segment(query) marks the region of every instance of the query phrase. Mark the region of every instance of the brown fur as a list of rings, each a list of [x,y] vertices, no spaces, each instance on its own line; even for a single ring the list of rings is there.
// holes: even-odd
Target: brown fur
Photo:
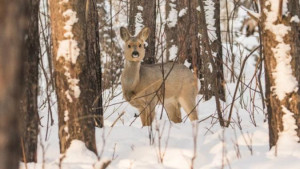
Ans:
[[[143,126],[150,126],[155,116],[155,107],[158,103],[162,103],[164,97],[164,103],[169,119],[176,123],[182,122],[180,110],[181,105],[192,121],[198,119],[197,112],[195,108],[195,104],[197,92],[197,87],[196,80],[190,70],[183,65],[179,64],[169,63],[164,64],[164,74],[166,79],[163,86],[163,81],[162,64],[140,65],[145,55],[144,41],[148,38],[149,32],[149,28],[143,28],[139,34],[135,37],[132,37],[129,33],[127,29],[122,27],[121,30],[121,37],[125,42],[124,50],[125,56],[125,64],[121,79],[123,94],[125,99],[133,106],[139,109],[141,119]],[[137,52],[139,53],[138,57],[132,53]]]

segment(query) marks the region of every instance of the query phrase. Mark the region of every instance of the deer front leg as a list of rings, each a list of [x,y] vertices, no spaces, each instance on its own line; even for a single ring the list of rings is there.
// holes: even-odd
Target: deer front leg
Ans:
[[[144,106],[140,108],[139,107],[141,121],[143,126],[150,126],[152,123],[155,116],[155,102],[154,104],[152,100],[152,102],[148,104],[144,104],[146,105]]]

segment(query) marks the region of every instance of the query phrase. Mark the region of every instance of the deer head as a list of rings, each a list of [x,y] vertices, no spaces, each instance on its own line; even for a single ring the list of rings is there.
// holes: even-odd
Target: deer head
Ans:
[[[139,32],[137,36],[131,36],[129,32],[126,28],[122,27],[121,26],[120,33],[122,39],[125,43],[124,49],[125,59],[129,61],[139,62],[142,61],[145,55],[145,48],[144,44],[148,37],[150,32],[149,28],[145,27]]]

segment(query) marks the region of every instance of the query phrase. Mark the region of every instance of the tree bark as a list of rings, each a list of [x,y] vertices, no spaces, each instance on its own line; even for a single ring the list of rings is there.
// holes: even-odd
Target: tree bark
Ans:
[[[180,0],[182,1],[177,1],[178,20],[177,25],[177,34],[178,52],[178,62],[182,64],[184,63],[187,58],[190,58],[189,62],[191,63],[191,55],[188,50],[191,40],[190,42],[191,35],[188,33],[190,33],[191,23],[191,19],[190,21],[189,15],[185,14],[187,13],[189,0]],[[186,10],[186,12],[184,15],[180,16],[179,14],[181,10]]]
[[[300,28],[299,23],[295,22],[291,22],[291,32],[293,32],[293,39],[292,37],[293,42],[289,45],[291,45],[291,55],[294,56],[295,60],[295,65],[294,63],[295,71],[295,75],[298,82],[299,84],[300,80]],[[288,6],[288,10],[291,12],[291,16],[298,16],[299,19],[300,17],[300,4],[299,0],[289,0]],[[296,124],[298,128],[299,129],[300,129],[300,115],[298,111],[297,113],[295,113]],[[297,129],[297,134],[300,139],[300,130],[298,130]],[[300,105],[298,102],[297,107],[297,109],[300,110]],[[299,97],[300,95],[300,91],[299,89],[297,93]]]
[[[99,27],[97,7],[96,0],[88,0],[88,7],[86,13],[86,42],[87,46],[86,50],[87,58],[87,62],[86,67],[83,67],[83,73],[82,80],[87,83],[83,83],[83,88],[86,88],[92,91],[87,92],[85,98],[86,99],[84,103],[89,106],[90,111],[96,116],[94,118],[96,127],[103,127],[104,123],[103,116],[103,112],[102,89],[102,83],[101,62],[99,41],[99,33],[98,29]],[[94,99],[92,103],[91,99]],[[89,137],[88,135],[85,137]]]
[[[198,68],[198,77],[200,80],[200,89],[199,93],[202,94],[203,94],[205,100],[209,100],[212,96],[211,81],[213,80],[211,79],[212,73],[210,67],[209,69],[210,61],[209,56],[206,48],[206,43],[210,43],[208,42],[206,42],[205,38],[203,38],[205,32],[204,31],[206,27],[206,23],[202,20],[205,19],[205,11],[200,10],[198,13],[200,25],[199,26],[199,33],[201,36],[201,44],[200,42],[201,48],[201,56],[198,60],[197,64]],[[202,3],[201,0],[199,0],[199,5],[200,4]]]
[[[198,73],[198,76],[200,80],[201,86],[200,93],[204,95],[205,100],[211,99],[211,96],[218,94],[218,96],[221,100],[225,101],[225,91],[224,84],[225,84],[223,72],[222,44],[221,38],[220,21],[220,0],[214,1],[209,1],[214,3],[212,4],[207,4],[201,0],[199,1],[204,7],[209,6],[208,10],[212,10],[211,7],[216,8],[213,10],[214,14],[213,18],[207,18],[205,11],[201,10],[199,13],[200,24],[201,23],[199,32],[200,32],[202,38],[201,41],[202,50],[201,51],[201,58],[198,63],[200,70]],[[205,20],[213,20],[215,21],[213,25],[209,25]],[[203,31],[208,31],[208,39],[204,38],[206,32]],[[208,25],[216,29],[207,29]],[[208,50],[211,50],[212,56],[209,56]],[[213,71],[215,71],[217,75],[213,75]],[[210,70],[214,68],[217,70]],[[201,17],[205,15],[206,17]],[[216,83],[215,85],[212,83]],[[208,48],[206,47],[211,46]]]
[[[123,67],[123,54],[121,48],[118,44],[118,40],[112,26],[112,19],[114,19],[110,16],[105,8],[104,0],[97,0],[98,6],[99,6],[98,10],[99,26],[99,32],[101,52],[101,58],[104,62],[103,66],[102,83],[102,88],[103,90],[107,89],[112,88],[112,90],[118,85],[119,85],[121,74],[121,70]],[[111,20],[107,22],[106,18],[111,18]]]
[[[97,47],[98,41],[95,40],[87,44],[87,40],[90,35],[87,30],[91,30],[85,25],[88,23],[89,11],[90,7],[88,3],[93,3],[93,1],[70,0],[69,2],[62,2],[59,0],[50,0],[51,26],[53,46],[53,58],[55,78],[56,92],[58,103],[59,127],[60,149],[61,153],[64,153],[70,145],[71,141],[75,139],[83,141],[89,149],[97,154],[95,139],[95,125],[94,118],[95,112],[92,105],[95,100],[95,95],[99,95],[97,88],[99,84],[91,84],[91,80],[94,83],[99,83],[99,78],[94,76],[99,76],[99,69],[91,70],[93,68],[99,63],[99,59],[95,58],[95,54],[99,53],[99,48]],[[88,52],[88,50],[92,50],[93,47],[93,51]],[[91,64],[92,61],[96,64]],[[100,104],[98,101],[96,104]]]
[[[24,31],[25,27],[24,23],[26,23],[28,18],[24,9],[28,7],[27,1],[17,0],[0,0],[0,27],[1,31],[0,38],[0,169],[18,169],[19,165],[20,148],[20,123],[19,119],[18,108],[21,97],[20,93],[22,92],[23,84],[23,66],[22,61],[24,61],[24,57],[22,50],[24,47]]]
[[[218,90],[220,86],[219,82],[221,82],[217,79],[218,69],[216,63],[215,58],[217,54],[212,48],[213,47],[210,43],[212,40],[212,38],[214,38],[213,41],[216,37],[211,37],[210,36],[209,31],[207,27],[207,23],[206,20],[211,18],[206,18],[206,16],[204,12],[205,10],[204,1],[200,0],[199,1],[199,3],[201,11],[201,24],[202,22],[201,28],[202,46],[203,46],[202,51],[202,53],[205,53],[207,57],[205,59],[209,60],[209,64],[211,65],[211,71],[209,74],[213,75],[212,76],[208,78],[206,73],[204,75],[205,81],[208,81],[211,85],[211,89],[212,93],[215,97],[216,106],[220,125],[223,127],[228,127],[230,123],[225,124],[223,117],[222,110],[221,112],[220,98]]]
[[[270,5],[265,5],[266,0],[261,1],[262,15],[262,20],[263,42],[263,52],[265,59],[265,64],[266,92],[266,99],[268,115],[269,131],[269,141],[270,147],[275,146],[279,138],[279,133],[284,131],[284,122],[283,117],[286,113],[288,111],[292,113],[296,123],[296,131],[299,137],[300,128],[299,107],[299,89],[296,93],[295,91],[285,94],[284,98],[280,98],[276,93],[275,88],[276,84],[275,79],[279,78],[274,75],[277,64],[276,58],[276,54],[273,50],[279,45],[287,45],[291,47],[291,50],[287,52],[287,56],[291,57],[290,63],[285,64],[290,65],[292,72],[292,76],[296,77],[299,83],[299,77],[300,73],[297,67],[297,61],[299,61],[299,44],[295,44],[299,41],[299,38],[293,38],[295,37],[299,37],[299,32],[295,30],[299,30],[299,24],[293,24],[290,21],[292,16],[300,14],[298,13],[293,13],[296,11],[291,9],[293,6],[297,6],[298,2],[292,0],[288,1],[289,13],[284,16],[279,14],[277,19],[272,25],[280,25],[284,27],[289,27],[291,28],[285,36],[284,34],[283,41],[278,40],[276,32],[271,31],[268,27],[271,23],[267,23],[267,13],[271,11]],[[289,82],[285,82],[289,85]],[[282,20],[280,21],[281,16]]]
[[[218,82],[217,83],[217,87],[216,92],[218,92],[219,98],[225,102],[226,99],[225,94],[225,84],[223,68],[223,64],[222,45],[221,33],[220,24],[220,0],[216,0],[214,4],[215,10],[214,17],[215,21],[215,25],[213,26],[216,28],[216,32],[215,30],[217,36],[215,40],[215,41],[212,42],[212,50],[215,54],[216,52],[215,60],[216,68],[217,68],[216,72],[217,76],[216,78]]]
[[[176,58],[178,53],[177,34],[177,27],[176,23],[177,19],[178,16],[176,14],[176,21],[174,17],[173,19],[172,16],[177,10],[176,5],[177,7],[177,1],[166,0],[165,11],[166,9],[166,18],[167,22],[165,27],[166,41],[166,53],[167,61],[172,60]],[[171,51],[171,50],[175,50],[176,51]],[[177,52],[176,50],[177,48]]]
[[[145,52],[144,63],[148,64],[152,64],[156,62],[155,55],[155,45],[156,37],[155,39],[156,27],[156,0],[149,1],[145,0],[130,0],[130,10],[129,25],[128,29],[132,34],[133,35],[137,33],[142,29],[141,25],[148,27],[150,30],[150,34],[147,40],[145,41],[149,44],[148,45]]]
[[[21,121],[21,127],[23,130],[21,137],[20,144],[22,152],[21,153],[21,161],[26,162],[37,162],[37,152],[38,136],[39,128],[38,130],[39,121],[38,108],[37,104],[38,88],[38,73],[39,51],[40,47],[39,40],[39,27],[38,22],[39,4],[39,0],[30,0],[29,3],[29,7],[26,12],[30,19],[25,23],[27,28],[25,34],[26,38],[25,39],[24,60],[24,90],[22,94],[20,109]]]

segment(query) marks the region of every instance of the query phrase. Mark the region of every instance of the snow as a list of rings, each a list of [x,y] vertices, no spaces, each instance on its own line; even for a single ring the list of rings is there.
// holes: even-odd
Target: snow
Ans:
[[[65,122],[69,120],[69,118],[68,114],[69,114],[68,110],[65,110],[64,115],[64,120]]]
[[[66,156],[63,159],[63,163],[79,163],[77,162],[88,164],[92,164],[96,162],[98,158],[97,157],[94,153],[87,149],[85,145],[82,141],[78,140],[73,140],[71,143],[70,147],[69,147],[64,155]]]
[[[214,27],[215,23],[214,14],[215,9],[213,0],[205,0],[204,3],[205,5],[204,6],[206,21],[208,31],[208,35],[211,42],[212,42],[217,39],[216,32],[216,28]]]
[[[295,15],[291,18],[290,22],[292,22],[299,23],[300,21],[298,16],[296,15]]]
[[[64,12],[63,13],[63,17],[67,19],[65,22],[64,30],[66,31],[64,34],[65,40],[63,40],[59,41],[59,43],[56,60],[58,60],[61,58],[63,58],[65,62],[69,62],[72,64],[76,64],[77,59],[80,53],[80,49],[78,48],[78,44],[73,35],[72,30],[73,25],[78,22],[78,18],[76,17],[77,13],[71,10],[72,9],[68,9]],[[65,71],[64,75],[65,75],[69,84],[69,88],[70,90],[65,91],[65,94],[70,103],[74,102],[73,101],[71,94],[76,98],[78,98],[80,94],[80,89],[78,85],[80,79],[72,77],[69,68],[66,66],[64,66]]]
[[[59,44],[56,60],[57,60],[62,57],[67,61],[71,61],[74,65],[79,55],[79,51],[80,51],[78,47],[77,41],[73,39],[72,27],[77,21],[78,23],[78,19],[76,16],[76,12],[75,12],[70,9],[68,9],[63,13],[63,17],[68,19],[65,23],[64,29],[66,30],[66,33],[64,33],[64,37],[68,38],[68,39],[60,41]]]
[[[143,8],[140,6],[138,6],[138,12],[136,13],[135,20],[135,32],[136,34],[140,32],[142,29],[143,27],[144,29],[142,14]]]
[[[170,55],[169,60],[175,60],[177,56],[178,48],[176,45],[172,45],[170,49],[169,50]]]
[[[177,15],[180,17],[184,16],[187,12],[187,7],[185,8],[180,10],[179,14]]]
[[[60,58],[64,58],[65,61],[68,61],[73,63],[74,64],[75,64],[77,59],[79,55],[80,50],[79,50],[77,41],[72,39],[66,39],[68,40],[63,40],[59,42],[59,46],[58,48],[57,55],[56,59],[59,60]],[[64,34],[69,36],[73,35],[68,32]]]
[[[171,8],[171,10],[170,8],[169,14],[166,20],[167,22],[168,27],[170,28],[175,27],[177,23],[178,18],[177,14],[178,16],[178,11],[176,9],[176,4],[171,3],[169,4]]]
[[[137,6],[137,9],[141,11],[143,11],[143,7],[141,6]]]
[[[274,147],[272,150],[273,152],[276,151],[276,154],[280,156],[295,156],[299,158],[300,158],[300,152],[298,151],[300,148],[300,146],[298,142],[299,140],[296,130],[297,128],[295,119],[293,117],[293,113],[289,111],[286,107],[282,106],[282,110],[284,114],[283,117],[283,131],[279,133],[279,138],[277,142],[277,147]]]

